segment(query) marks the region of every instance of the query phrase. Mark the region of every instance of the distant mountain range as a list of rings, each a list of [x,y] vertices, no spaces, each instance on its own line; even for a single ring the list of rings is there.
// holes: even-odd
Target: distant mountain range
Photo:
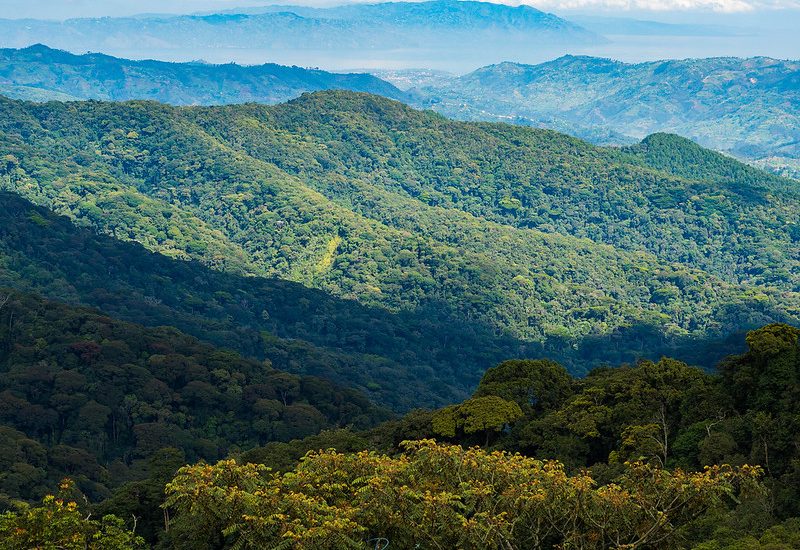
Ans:
[[[45,100],[87,99],[110,100],[149,99],[177,105],[242,103],[247,102],[278,103],[298,96],[304,92],[331,89],[344,89],[373,93],[396,99],[408,99],[406,94],[387,82],[368,74],[343,74],[270,64],[246,67],[234,64],[216,65],[201,63],[168,63],[156,61],[132,61],[101,54],[76,55],[41,45],[37,45],[22,49],[0,49],[0,93],[13,98],[38,101]]]
[[[792,165],[800,156],[800,61],[785,61],[767,58],[713,58],[663,61],[635,64],[590,57],[567,56],[539,65],[502,63],[485,67],[461,77],[438,78],[434,86],[424,84],[416,90],[422,103],[448,116],[471,120],[499,120],[554,128],[598,142],[611,143],[632,142],[654,132],[670,132],[680,134],[708,147],[767,165]],[[412,78],[406,73],[404,84]]]
[[[543,43],[547,39],[570,41],[577,39],[585,44],[602,41],[599,36],[573,23],[559,17],[525,5],[515,7],[495,3],[465,0],[433,0],[424,2],[386,2],[370,4],[353,4],[327,8],[278,5],[230,10],[226,15],[248,15],[253,16],[280,13],[292,13],[305,18],[323,21],[344,21],[359,22],[372,27],[378,26],[399,29],[412,29],[425,33],[418,39],[442,41],[441,31],[456,32],[474,36],[471,41],[476,42],[475,32],[509,33],[504,39],[527,42],[536,41]],[[538,33],[529,37],[528,33]]]
[[[450,117],[465,120],[499,121],[554,129],[598,144],[629,145],[654,132],[673,132],[786,176],[800,177],[800,62],[757,58],[717,58],[656,62],[631,65],[606,59],[568,56],[540,65],[505,63],[488,66],[461,77],[433,70],[385,70],[367,74],[343,74],[271,64],[252,66],[126,60],[101,54],[76,55],[37,44],[21,50],[0,49],[0,94],[13,98],[37,101],[81,99],[118,100],[149,99],[177,105],[211,105],[253,102],[273,104],[295,98],[305,92],[335,89],[372,93],[420,107],[430,108]]]
[[[318,9],[295,6],[272,6],[254,10],[238,10],[234,13],[188,16],[147,16],[116,18],[74,19],[61,22],[40,20],[0,20],[0,46],[20,48],[39,42],[76,52],[95,51],[122,54],[137,52],[137,56],[176,59],[190,55],[210,55],[214,60],[235,59],[244,52],[261,51],[264,59],[289,63],[288,58],[300,52],[313,52],[318,64],[335,58],[383,60],[399,55],[406,59],[428,59],[432,56],[459,57],[477,57],[485,62],[512,57],[521,48],[595,44],[605,41],[600,36],[573,23],[527,6],[514,7],[484,2],[444,0],[418,3],[403,2],[351,6],[332,9]]]

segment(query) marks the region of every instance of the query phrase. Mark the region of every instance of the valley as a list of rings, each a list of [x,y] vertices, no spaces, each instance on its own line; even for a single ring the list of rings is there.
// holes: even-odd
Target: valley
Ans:
[[[761,3],[690,0],[654,6],[586,2],[516,6],[467,0],[291,5],[200,0],[141,2],[164,13],[138,13],[124,2],[83,0],[58,5],[8,0],[0,23],[0,550],[277,550],[384,549],[780,550],[800,547],[800,192],[798,184],[800,64],[781,55],[793,48],[798,9]]]

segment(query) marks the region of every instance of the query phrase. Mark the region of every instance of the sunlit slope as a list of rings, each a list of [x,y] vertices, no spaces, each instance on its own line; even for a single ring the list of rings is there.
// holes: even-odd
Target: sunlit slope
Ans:
[[[651,339],[666,349],[685,338],[716,338],[773,320],[796,319],[798,278],[796,190],[786,182],[699,149],[688,167],[659,164],[653,150],[694,146],[678,140],[649,141],[649,151],[601,149],[557,133],[502,125],[458,123],[372,95],[323,91],[276,107],[248,106],[179,109],[153,103],[82,103],[37,105],[7,101],[0,103],[5,185],[21,195],[119,238],[138,241],[148,248],[238,274],[284,278],[391,311],[431,312],[492,327],[497,334],[574,352],[585,365],[608,357],[634,359]],[[582,343],[609,336],[608,344],[581,349]]]

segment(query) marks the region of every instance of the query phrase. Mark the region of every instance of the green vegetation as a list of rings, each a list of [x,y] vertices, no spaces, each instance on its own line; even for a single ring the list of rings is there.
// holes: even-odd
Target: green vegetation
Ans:
[[[233,449],[303,437],[331,427],[367,427],[388,417],[387,412],[372,405],[365,395],[318,378],[297,376],[273,369],[269,363],[244,359],[236,353],[208,346],[169,327],[147,329],[137,325],[116,321],[93,310],[62,305],[15,293],[0,293],[0,476],[0,501],[8,505],[9,499],[39,500],[64,476],[70,476],[84,494],[94,501],[104,500],[124,482],[142,478],[165,447],[177,447],[181,460],[218,460]]]
[[[656,132],[671,132],[690,138],[705,146],[751,160],[787,175],[795,174],[800,152],[800,117],[797,81],[799,62],[766,58],[713,58],[658,61],[634,64],[582,56],[565,56],[553,61],[537,65],[502,63],[481,68],[469,74],[415,90],[418,102],[429,105],[445,115],[468,120],[513,120],[518,123],[552,128],[599,143],[626,143]]]
[[[206,105],[247,102],[276,103],[294,98],[305,92],[330,89],[345,89],[378,94],[396,99],[408,99],[407,95],[388,83],[368,74],[339,74],[319,70],[268,64],[257,66],[244,66],[233,64],[216,65],[204,63],[171,63],[156,61],[133,61],[95,53],[76,55],[39,44],[21,49],[0,49],[0,93],[12,98],[36,101],[93,99],[98,100],[112,100],[149,99],[177,105]]]
[[[136,534],[157,548],[371,548],[379,541],[400,547],[549,548],[574,545],[584,548],[692,548],[696,550],[739,548],[791,548],[800,536],[800,478],[797,474],[800,455],[795,443],[800,407],[800,330],[786,325],[768,325],[747,335],[748,352],[723,360],[716,375],[671,359],[592,371],[585,379],[571,378],[559,364],[546,360],[508,360],[489,370],[472,399],[437,411],[420,410],[365,431],[333,430],[291,442],[275,442],[248,450],[232,449],[232,458],[182,467],[183,455],[170,447],[153,451],[139,478],[122,486],[102,503],[87,502],[67,483],[62,483],[62,497],[46,496],[42,508],[16,503],[17,510],[0,517],[0,532],[5,528],[12,540],[50,541],[64,532],[101,532],[134,547]],[[102,522],[84,522],[76,512],[102,514]],[[45,531],[42,517],[55,518]]]
[[[135,322],[169,324],[259,358],[269,357],[277,367],[357,385],[398,410],[465,398],[488,366],[512,355],[551,356],[578,373],[597,365],[670,354],[708,366],[736,348],[722,345],[733,334],[774,321],[794,321],[800,318],[797,193],[794,185],[669,136],[655,136],[631,150],[600,149],[556,133],[502,125],[456,123],[371,95],[323,91],[277,107],[174,108],[151,103],[25,103],[0,100],[0,185],[85,225],[177,259],[192,259],[232,277],[148,258],[170,283],[149,275],[150,266],[132,271],[124,254],[111,262],[96,256],[80,267],[60,255],[54,240],[45,259],[29,253],[28,231],[47,240],[47,216],[27,218],[23,234],[11,229],[6,285],[21,285],[50,297],[93,305]],[[359,355],[359,360],[282,361],[264,350],[265,332]],[[367,306],[348,305],[285,283],[265,283],[261,276],[288,279]],[[107,278],[121,283],[107,296],[98,295]],[[42,274],[45,264],[61,266],[57,277]],[[123,297],[135,277],[137,301]],[[414,388],[398,388],[398,372]],[[260,289],[273,287],[266,301]]]

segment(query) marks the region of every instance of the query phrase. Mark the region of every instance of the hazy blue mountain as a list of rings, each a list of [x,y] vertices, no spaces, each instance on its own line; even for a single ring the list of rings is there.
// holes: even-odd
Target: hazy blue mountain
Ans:
[[[55,101],[69,101],[80,100],[81,98],[64,93],[35,87],[15,85],[13,84],[0,84],[0,95],[13,99],[38,102]]]
[[[589,30],[605,35],[654,36],[695,36],[699,37],[718,36],[738,36],[753,33],[752,29],[724,25],[679,23],[671,23],[622,17],[615,17],[592,15],[576,15],[570,17],[570,21],[578,24]]]
[[[145,16],[116,18],[74,19],[65,21],[23,20],[0,20],[0,46],[18,48],[40,43],[76,52],[97,51],[128,57],[190,60],[200,56],[211,60],[272,61],[288,64],[346,66],[385,66],[388,60],[400,57],[407,60],[469,59],[471,66],[516,56],[517,52],[532,48],[548,48],[603,43],[602,37],[573,23],[530,7],[512,7],[484,2],[437,0],[420,3],[390,3],[323,9],[282,6],[267,7],[252,13],[231,13],[185,16]]]
[[[234,64],[216,65],[201,63],[169,63],[154,61],[132,61],[99,54],[75,55],[41,45],[36,45],[28,48],[0,50],[0,93],[14,98],[32,100],[98,99],[109,100],[149,99],[179,105],[200,104],[204,105],[249,102],[276,103],[297,97],[303,92],[336,89],[370,92],[397,99],[406,99],[406,95],[394,86],[370,74],[340,74],[272,64],[246,67]]]
[[[525,5],[514,7],[496,3],[454,0],[433,0],[426,2],[389,2],[370,4],[352,4],[328,8],[276,5],[259,8],[230,10],[229,14],[241,14],[258,15],[290,12],[305,17],[323,20],[338,20],[366,22],[371,25],[384,25],[400,28],[417,28],[425,30],[447,30],[459,32],[468,32],[488,30],[510,33],[554,33],[549,39],[563,40],[567,38],[590,43],[600,41],[600,37],[575,24],[556,16]],[[505,39],[540,40],[545,36],[516,36],[512,35]]]
[[[623,142],[626,136],[641,138],[653,132],[673,132],[689,138],[705,146],[751,160],[770,160],[770,166],[789,164],[800,156],[800,62],[763,58],[713,58],[663,61],[635,64],[584,56],[565,56],[550,62],[538,65],[502,63],[485,67],[464,76],[418,90],[426,103],[444,114],[464,119],[508,120],[552,127],[601,142],[607,142],[608,135]],[[597,132],[600,139],[591,138]]]

